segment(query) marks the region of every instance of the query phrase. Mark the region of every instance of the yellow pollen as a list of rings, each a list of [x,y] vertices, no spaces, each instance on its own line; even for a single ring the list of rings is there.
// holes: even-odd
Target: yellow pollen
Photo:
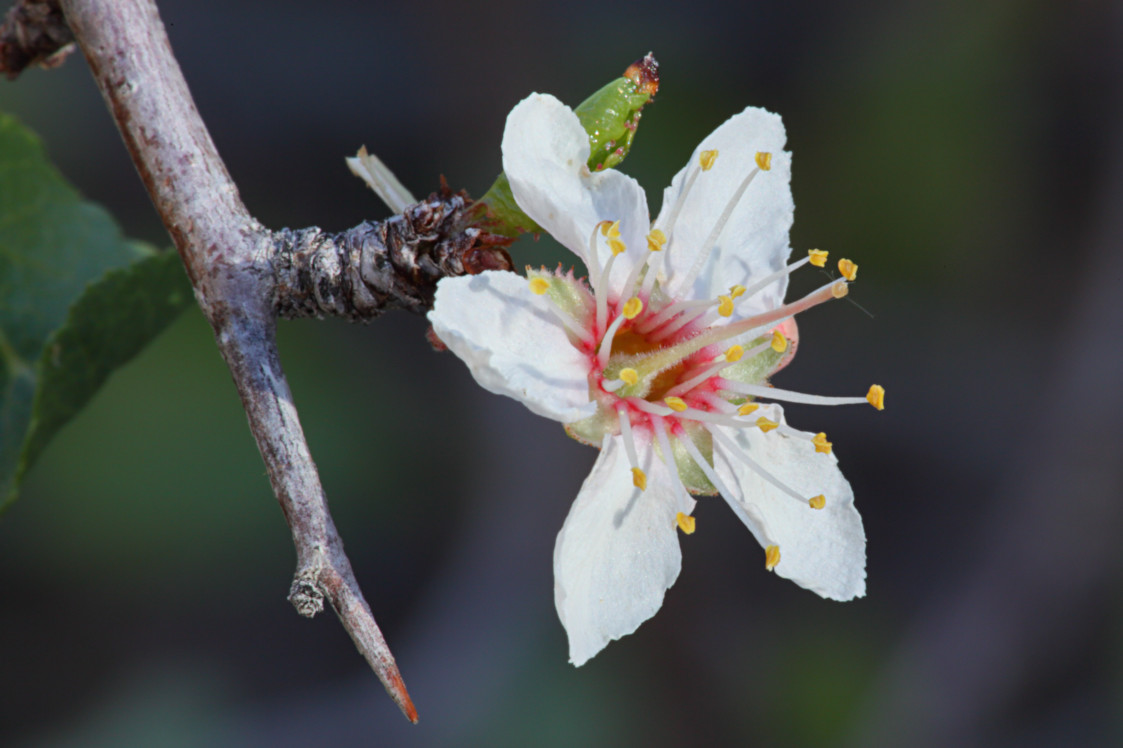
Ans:
[[[814,436],[811,440],[815,447],[817,453],[821,453],[830,454],[832,450],[832,443],[828,441],[825,433],[821,432]]]
[[[677,512],[676,521],[679,528],[683,533],[688,535],[693,534],[696,528],[696,518],[681,512]]]
[[[633,297],[623,304],[622,313],[625,318],[629,320],[634,319],[642,310],[644,305],[641,299],[637,297]]]
[[[638,381],[638,372],[633,368],[624,368],[619,373],[618,378],[623,381],[628,385],[635,385]]]
[[[688,406],[682,398],[675,396],[671,396],[664,399],[664,403],[673,410],[677,412],[682,412],[686,410]]]
[[[757,419],[756,424],[762,431],[766,433],[769,431],[777,428],[779,424],[770,420],[763,416]]]
[[[700,153],[700,165],[703,171],[708,171],[713,165],[718,155],[718,150],[708,150]]]
[[[603,236],[608,237],[610,230],[613,225],[613,221],[604,220],[597,223],[596,227],[600,232]]]
[[[727,350],[724,355],[726,361],[731,362],[735,362],[742,358],[744,351],[743,345],[734,345]]]
[[[788,342],[786,338],[778,331],[774,331],[772,336],[771,347],[775,352],[782,353],[787,350]]]
[[[848,294],[848,284],[844,281],[839,281],[832,286],[831,290],[833,298],[840,299],[844,297]]]
[[[884,403],[885,391],[883,387],[875,384],[871,386],[866,396],[868,402],[879,411],[884,409]]]
[[[641,468],[637,467],[631,468],[633,476],[633,484],[642,491],[646,491],[647,481],[645,473]]]
[[[822,510],[825,506],[826,501],[824,495],[820,494],[820,495],[811,498],[808,502],[810,507],[817,510]]]
[[[663,231],[659,229],[653,229],[647,236],[648,246],[649,250],[653,252],[662,250],[667,238]]]
[[[849,281],[854,281],[856,277],[858,266],[850,260],[844,258],[839,260],[838,267],[840,274]]]
[[[535,277],[529,281],[529,286],[532,292],[537,295],[542,295],[546,293],[550,285],[546,279],[539,277]]]
[[[620,221],[618,220],[613,222],[609,228],[606,235],[609,238],[617,238],[621,235],[619,229]]]
[[[748,402],[740,406],[737,411],[738,415],[745,416],[755,412],[759,407],[758,403]]]
[[[616,238],[611,238],[608,243],[611,251],[615,255],[623,254],[626,250],[626,244],[622,241]]]
[[[766,547],[766,570],[771,571],[776,567],[780,560],[780,548],[776,545],[771,545]]]
[[[734,285],[730,290],[730,297],[734,299],[738,298],[746,292],[746,287],[739,285]]]
[[[724,317],[729,317],[732,315],[734,306],[732,297],[726,295],[721,295],[719,298],[719,305],[718,310],[720,315]]]
[[[809,261],[811,265],[822,268],[825,267],[829,252],[817,249],[811,249],[809,252]]]
[[[765,152],[757,152],[755,156],[755,160],[758,167],[763,171],[769,171],[771,167],[771,161],[772,157],[771,153]]]

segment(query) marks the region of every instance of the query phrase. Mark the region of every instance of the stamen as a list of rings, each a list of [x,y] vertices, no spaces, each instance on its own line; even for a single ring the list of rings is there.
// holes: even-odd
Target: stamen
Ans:
[[[615,335],[619,329],[628,318],[624,315],[620,314],[612,322],[601,341],[598,351],[598,360],[602,369],[608,361],[611,355],[612,346]]]
[[[694,534],[696,527],[696,518],[682,512],[678,512],[676,516],[676,521],[677,525],[682,532],[687,535]]]
[[[700,153],[699,160],[702,171],[707,171],[711,169],[718,155],[718,150],[707,150]]]
[[[664,403],[674,411],[679,412],[685,411],[688,407],[684,400],[678,397],[671,396],[664,398]]]
[[[723,495],[731,499],[735,499],[740,494],[732,493],[719,477],[713,467],[704,457],[689,437],[679,440],[693,461],[703,472],[717,490]]]
[[[845,297],[848,293],[848,284],[843,282],[839,282],[830,287],[834,298],[839,299]]]
[[[809,254],[808,260],[813,266],[823,268],[825,266],[829,253],[830,252],[817,249],[810,249],[808,254]]]
[[[667,237],[663,231],[659,229],[653,229],[647,236],[648,247],[649,251],[654,252],[662,251],[667,241]]]
[[[595,225],[590,235],[588,246],[588,256],[586,259],[589,281],[595,296],[601,296],[601,289],[599,285],[601,278],[601,269],[599,263],[597,244],[597,234],[605,224],[610,223],[606,221],[602,221]]]
[[[633,297],[627,300],[622,307],[622,314],[626,319],[631,320],[635,318],[642,310],[644,306],[642,300],[637,297]]]
[[[617,238],[620,236],[619,225],[619,221],[614,222],[605,220],[600,222],[597,224],[603,236],[607,238]]]
[[[759,404],[752,402],[746,402],[737,409],[737,414],[741,416],[748,416],[760,408]]]
[[[884,409],[884,403],[885,391],[883,387],[875,384],[871,386],[869,391],[865,399],[879,411]]]
[[[618,420],[626,454],[632,469],[634,485],[642,491],[646,489],[646,475],[639,466],[638,454],[636,449],[629,415],[626,406],[620,405],[617,409]]]
[[[722,295],[718,297],[719,301],[718,310],[719,314],[724,317],[729,317],[732,315],[734,306],[733,297],[726,295]]]
[[[769,545],[766,549],[766,570],[771,571],[777,566],[780,561],[780,548],[776,545]]]
[[[701,246],[693,266],[675,285],[675,293],[679,294],[692,285],[708,259],[710,254],[726,223],[749,185],[762,169],[758,168],[748,174],[733,195],[718,219],[710,234]]]
[[[639,397],[631,397],[626,399],[627,404],[631,405],[637,409],[650,414],[665,417],[673,414],[675,412],[667,407],[655,404]]]
[[[810,507],[816,510],[822,510],[825,506],[826,501],[824,495],[821,494],[808,500],[808,503]]]
[[[631,386],[636,384],[638,381],[638,372],[633,368],[628,367],[621,370],[618,375],[619,379]]]
[[[746,288],[741,285],[733,285],[730,290],[730,298],[735,299],[742,295],[746,292]]]
[[[850,260],[844,258],[839,260],[838,265],[838,269],[841,275],[849,281],[854,281],[856,277],[858,266]]]
[[[822,405],[826,406],[860,404],[868,402],[875,405],[868,395],[864,397],[839,397],[814,395],[790,391],[762,385],[748,384],[727,379],[723,379],[716,384],[722,389],[762,399],[813,405]]]
[[[679,313],[693,310],[697,313],[683,316],[673,322],[673,327],[660,331],[659,336],[664,337],[668,336],[687,324],[701,316],[704,310],[715,305],[719,301],[715,300],[690,299],[692,300],[678,301],[663,307],[660,311],[644,320],[641,325],[637,327],[637,332],[645,334],[652,332]],[[653,342],[660,338],[652,338]]]
[[[774,352],[781,353],[785,352],[788,346],[788,340],[778,331],[773,331],[773,333],[770,346]]]
[[[766,433],[778,427],[778,423],[762,416],[756,420],[756,426],[760,428],[762,432]]]
[[[806,257],[792,263],[781,269],[761,278],[746,290],[744,292],[747,296],[751,297],[778,279],[788,275],[792,273],[807,263],[816,264],[813,257]]]
[[[679,476],[672,449],[662,419],[652,419],[653,429],[663,454],[663,458],[669,472],[671,481],[680,501],[680,507],[692,510],[692,503]],[[680,440],[680,443],[684,443],[688,440]]]
[[[541,277],[534,277],[529,282],[529,286],[532,292],[537,295],[543,295],[548,291],[550,284],[547,280]]]
[[[793,498],[802,504],[806,503],[807,499],[786,485],[766,470],[752,458],[730,437],[718,429],[708,429],[714,439],[721,443],[725,450],[739,459],[766,481],[785,494]]]
[[[772,154],[768,152],[757,152],[755,156],[755,161],[758,167],[763,171],[769,171],[771,167]]]
[[[735,345],[713,363],[702,367],[699,373],[667,390],[669,395],[677,395],[688,392],[742,357],[744,350],[742,346]]]
[[[816,452],[821,453],[830,454],[832,450],[832,443],[828,441],[825,433],[821,432],[814,436],[811,440],[815,447]]]

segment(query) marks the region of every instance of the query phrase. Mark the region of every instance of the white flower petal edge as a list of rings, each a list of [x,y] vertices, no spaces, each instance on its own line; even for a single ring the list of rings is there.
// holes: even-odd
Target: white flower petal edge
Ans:
[[[535,413],[564,423],[590,416],[596,408],[589,398],[588,365],[585,357],[571,345],[564,331],[546,308],[546,300],[530,292],[524,278],[509,272],[488,271],[478,275],[444,279],[439,283],[433,308],[428,317],[438,337],[467,364],[477,382],[491,392],[512,397],[522,402]]]
[[[554,554],[556,608],[568,635],[570,662],[579,667],[612,641],[634,632],[640,624],[652,617],[662,605],[665,592],[675,581],[681,569],[681,553],[677,536],[676,512],[691,512],[695,501],[681,508],[665,465],[654,457],[654,450],[646,449],[644,467],[652,483],[645,492],[634,486],[632,471],[619,437],[607,437],[597,461],[581,489],[558,536]]]
[[[677,294],[697,298],[713,297],[749,277],[762,277],[781,269],[790,253],[789,234],[795,207],[790,188],[791,154],[783,150],[787,136],[780,117],[763,109],[750,107],[726,121],[700,143],[684,168],[678,172],[664,193],[663,206],[653,226],[669,232],[665,272],[672,277],[671,287]],[[758,311],[778,305],[783,299],[787,284],[786,275],[751,300],[745,310]],[[767,190],[750,183],[751,197],[740,200],[726,221],[724,230],[715,238],[710,235],[731,200],[746,180],[767,179]],[[689,179],[701,153],[709,151],[719,154],[704,178]],[[707,245],[713,247],[690,288],[680,286]],[[681,208],[671,232],[667,229],[687,181],[691,182],[689,200]],[[772,154],[768,175],[757,173],[756,153]]]
[[[644,191],[635,180],[614,169],[591,173],[586,165],[590,152],[588,137],[573,111],[551,95],[534,94],[516,105],[508,117],[502,143],[503,165],[519,207],[564,246],[574,252],[589,266],[588,246],[592,228],[607,215],[620,222],[621,239],[628,246],[638,249],[646,246],[644,238],[649,229],[649,213]],[[623,254],[617,261],[612,277],[619,285],[632,268],[632,259]],[[603,266],[610,252],[602,243],[598,263]]]
[[[722,430],[773,476],[797,492],[807,496],[821,493],[831,497],[821,510],[809,512],[806,504],[783,492],[722,447],[722,442],[715,442],[715,467],[719,477],[738,493],[724,497],[764,548],[773,545],[782,549],[782,557],[774,569],[776,573],[826,598],[844,601],[865,595],[866,540],[861,519],[855,507],[852,489],[838,468],[836,456],[817,453],[809,438],[773,439],[758,430]]]

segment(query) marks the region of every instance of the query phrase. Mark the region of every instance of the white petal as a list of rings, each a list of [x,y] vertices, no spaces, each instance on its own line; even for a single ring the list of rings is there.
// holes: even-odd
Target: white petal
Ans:
[[[662,229],[670,239],[665,269],[676,295],[709,299],[726,292],[734,284],[749,285],[748,279],[780,270],[790,253],[789,234],[795,208],[790,189],[791,154],[783,150],[787,137],[780,117],[762,109],[748,108],[725,122],[701,142],[685,168],[676,175],[664,194],[664,204],[654,226]],[[723,211],[746,176],[756,168],[756,152],[772,153],[771,170],[758,173],[742,196],[690,290],[675,286],[689,273]],[[740,301],[738,309],[747,314],[780,304],[786,290],[786,280],[779,280],[753,298]],[[698,171],[699,153],[710,149],[719,151],[711,170],[699,173],[672,227],[665,226],[691,171]]]
[[[537,414],[566,423],[573,422],[592,415],[596,406],[589,399],[589,358],[571,344],[561,323],[548,312],[546,298],[532,294],[525,278],[507,271],[487,271],[478,275],[442,279],[438,284],[433,310],[427,315],[438,337],[467,364],[478,383],[489,391],[516,398]]]
[[[730,455],[719,440],[715,440],[715,469],[731,490],[740,490],[741,496],[725,497],[760,543],[779,546],[781,559],[774,572],[824,597],[837,600],[847,600],[865,595],[865,536],[860,516],[854,506],[852,490],[839,469],[834,454],[817,453],[810,441],[749,428],[738,431],[724,429],[755,461],[776,478],[806,498],[823,494],[826,498],[825,508],[817,510],[776,488],[734,455]]]
[[[590,151],[588,137],[574,112],[551,95],[533,94],[517,105],[508,116],[502,143],[503,165],[516,202],[522,210],[562,244],[575,253],[588,265],[588,246],[590,235],[597,223],[603,220],[620,221],[621,238],[629,250],[615,261],[612,286],[619,289],[635,261],[644,261],[647,252],[646,235],[649,229],[649,213],[644,192],[635,180],[613,169],[589,173],[586,164]],[[601,241],[597,266],[603,266],[610,253]]]
[[[555,600],[559,617],[568,634],[571,662],[578,667],[611,642],[635,631],[661,607],[665,591],[675,582],[682,564],[676,527],[677,501],[666,466],[656,459],[650,444],[639,447],[640,466],[647,474],[647,490],[641,491],[633,486],[633,476],[620,437],[606,437],[597,461],[581,489],[557,539],[554,556],[555,576]]]

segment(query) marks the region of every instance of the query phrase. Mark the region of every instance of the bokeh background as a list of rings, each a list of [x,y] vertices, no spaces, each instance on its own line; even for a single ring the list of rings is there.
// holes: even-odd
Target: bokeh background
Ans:
[[[647,186],[652,203],[701,137],[748,104],[783,113],[794,155],[795,250],[822,247],[862,265],[851,299],[801,316],[802,349],[780,386],[828,394],[862,393],[872,380],[887,385],[887,410],[788,408],[793,425],[828,432],[857,495],[869,539],[869,597],[843,605],[823,600],[763,570],[763,553],[722,501],[701,501],[696,535],[684,538],[684,569],[658,616],[578,670],[570,666],[552,598],[552,541],[595,455],[548,422],[475,386],[460,361],[427,347],[424,320],[398,312],[363,328],[332,321],[283,322],[280,342],[297,404],[358,577],[395,652],[422,719],[416,728],[401,718],[330,613],[307,622],[285,601],[295,556],[230,381],[200,314],[189,312],[116,377],[46,453],[16,504],[0,520],[0,744],[16,746],[604,746],[759,745],[780,746],[1098,746],[1123,742],[1123,461],[1123,251],[1123,6],[1088,0],[609,3],[161,0],[161,12],[197,103],[250,209],[268,226],[344,228],[386,212],[342,161],[364,143],[421,196],[440,179],[481,195],[497,171],[504,114],[529,91],[549,91],[574,105],[650,49],[661,63],[663,84],[623,168]],[[169,245],[80,56],[59,69],[0,84],[0,105],[40,133],[63,173],[138,238]],[[564,255],[547,239],[514,247],[519,263],[554,262]],[[795,292],[822,281],[814,274],[795,279]]]

